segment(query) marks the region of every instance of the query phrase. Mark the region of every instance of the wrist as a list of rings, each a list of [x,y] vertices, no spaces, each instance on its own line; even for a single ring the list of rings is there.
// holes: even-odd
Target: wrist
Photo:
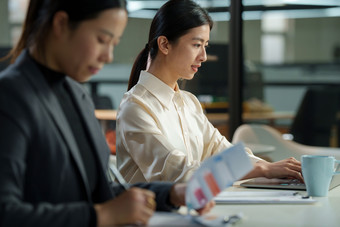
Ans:
[[[268,168],[269,170],[268,165],[269,163],[265,161],[260,161],[258,162],[257,162],[255,167],[255,171],[257,175],[257,177],[267,177],[268,173]]]
[[[254,164],[254,168],[247,174],[240,180],[242,180],[251,178],[262,177],[266,176],[266,166],[265,168],[266,163],[261,163],[263,162],[259,161]]]
[[[105,210],[103,209],[103,205],[99,204],[96,204],[95,203],[94,208],[96,215],[97,223],[96,223],[98,227],[101,226],[105,226]]]
[[[170,204],[176,207],[178,207],[184,205],[185,205],[185,196],[186,184],[179,184],[177,183],[172,186],[170,190],[169,197]]]
[[[176,205],[176,201],[175,197],[176,199],[175,190],[175,184],[173,185],[172,186],[170,190],[169,197],[169,204],[174,206],[178,206]]]

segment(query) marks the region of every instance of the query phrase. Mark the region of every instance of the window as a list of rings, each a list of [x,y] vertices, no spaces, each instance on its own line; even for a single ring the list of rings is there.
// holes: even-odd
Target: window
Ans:
[[[21,34],[22,26],[22,24],[25,18],[29,0],[8,0],[8,12],[9,10],[8,19],[10,28],[11,44],[14,45],[18,40]]]

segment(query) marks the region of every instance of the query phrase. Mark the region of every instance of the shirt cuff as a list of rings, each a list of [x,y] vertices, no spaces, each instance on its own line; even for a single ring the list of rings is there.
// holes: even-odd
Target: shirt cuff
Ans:
[[[97,217],[96,212],[93,206],[90,206],[90,210],[89,225],[91,227],[96,227],[97,225]]]

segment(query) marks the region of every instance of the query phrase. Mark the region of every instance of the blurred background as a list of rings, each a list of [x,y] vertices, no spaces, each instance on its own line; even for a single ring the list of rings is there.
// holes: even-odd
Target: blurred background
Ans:
[[[289,133],[290,138],[303,144],[338,147],[339,136],[340,72],[340,0],[325,0],[321,1],[309,0],[243,0],[244,10],[242,14],[243,24],[243,67],[243,123],[259,123],[271,125],[283,133]],[[202,0],[197,2],[203,7],[207,9],[215,22],[210,37],[210,46],[207,50],[208,59],[192,81],[183,81],[180,85],[182,89],[191,91],[198,97],[212,122],[227,138],[231,139],[228,133],[228,114],[230,101],[228,91],[228,71],[230,19],[229,8],[230,4],[229,0]],[[98,109],[117,109],[123,95],[127,88],[127,82],[134,59],[146,44],[150,23],[157,9],[167,1],[161,0],[128,0],[129,20],[127,27],[119,45],[115,50],[113,63],[108,65],[97,75],[84,85],[93,96]],[[16,42],[20,34],[27,6],[28,0],[0,0],[0,54],[4,55]],[[0,70],[6,67],[7,63],[0,63]],[[105,102],[101,98],[105,97]]]

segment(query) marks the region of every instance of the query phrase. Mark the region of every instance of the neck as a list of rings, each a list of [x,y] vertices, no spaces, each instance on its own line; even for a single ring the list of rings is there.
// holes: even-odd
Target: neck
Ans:
[[[173,89],[175,89],[177,83],[177,79],[178,79],[176,75],[173,75],[164,62],[156,57],[156,59],[152,60],[152,61],[147,71],[155,76]]]
[[[55,45],[48,45],[48,39],[46,39],[45,42],[46,45],[42,44],[36,44],[29,48],[29,52],[32,57],[39,63],[42,65],[55,71],[60,71],[59,69],[54,62],[52,57],[54,52],[53,47]]]
[[[42,65],[46,66],[47,67],[48,67],[47,60],[45,56],[45,49],[43,48],[42,50],[37,47],[37,45],[33,45],[33,46],[29,48],[29,52],[32,58],[36,61]],[[40,50],[42,51],[39,51]]]

